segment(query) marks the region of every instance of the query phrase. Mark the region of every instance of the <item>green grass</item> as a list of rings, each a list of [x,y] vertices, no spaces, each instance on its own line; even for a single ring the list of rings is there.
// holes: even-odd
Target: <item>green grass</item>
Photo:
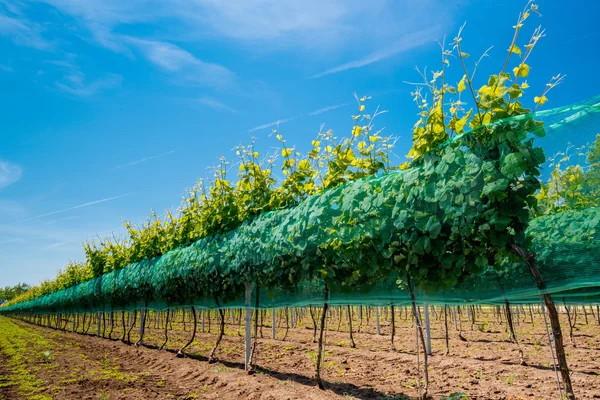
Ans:
[[[31,360],[39,360],[46,367],[54,365],[54,357],[52,357],[52,350],[47,342],[41,338],[26,330],[21,328],[9,319],[0,316],[0,350],[5,361],[5,365],[9,371],[9,374],[0,376],[0,387],[7,388],[5,387],[13,388],[24,398],[28,400],[49,400],[53,399],[42,392],[47,382],[37,377],[36,372],[41,368],[38,366],[32,366]]]

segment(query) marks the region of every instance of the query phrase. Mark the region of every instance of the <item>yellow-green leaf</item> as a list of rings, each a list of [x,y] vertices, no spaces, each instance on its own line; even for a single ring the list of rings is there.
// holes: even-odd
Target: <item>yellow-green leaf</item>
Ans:
[[[513,68],[513,72],[516,78],[521,77],[528,77],[530,67],[526,64],[522,64],[518,67]]]
[[[522,53],[519,47],[515,45],[513,45],[510,50],[512,54],[513,53],[514,53],[518,55],[521,55]]]
[[[465,81],[466,77],[466,75],[464,75],[460,82],[459,81],[457,89],[459,93],[460,93],[466,89]]]
[[[304,170],[310,168],[310,164],[308,160],[301,160],[298,164],[298,168],[302,170]]]
[[[536,96],[535,98],[534,96],[534,102],[539,105],[541,106],[541,105],[545,104],[548,100],[546,96],[542,95],[541,97]]]

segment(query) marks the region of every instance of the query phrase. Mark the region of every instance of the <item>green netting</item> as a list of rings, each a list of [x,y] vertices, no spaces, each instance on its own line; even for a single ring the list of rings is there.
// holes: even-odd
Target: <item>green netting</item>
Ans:
[[[171,251],[161,257],[136,263],[64,290],[30,301],[3,308],[1,312],[86,312],[193,306],[200,307],[244,307],[246,282],[253,284],[251,305],[263,308],[320,304],[327,300],[332,304],[407,304],[411,299],[401,278],[408,267],[418,276],[415,293],[418,302],[453,304],[465,303],[538,302],[540,293],[525,265],[507,258],[505,244],[514,241],[524,244],[533,253],[549,292],[575,302],[600,302],[600,208],[590,207],[564,211],[531,219],[528,228],[516,216],[529,215],[530,199],[536,188],[537,176],[523,173],[539,166],[543,182],[550,176],[550,167],[544,156],[563,150],[568,142],[578,145],[593,142],[600,129],[600,97],[578,104],[501,121],[453,139],[423,157],[408,170],[352,182],[309,198],[294,208],[263,214],[227,233],[202,239],[189,246]],[[541,130],[539,120],[544,122],[545,136]],[[329,283],[326,296],[324,276]],[[439,282],[435,286],[421,282]]]

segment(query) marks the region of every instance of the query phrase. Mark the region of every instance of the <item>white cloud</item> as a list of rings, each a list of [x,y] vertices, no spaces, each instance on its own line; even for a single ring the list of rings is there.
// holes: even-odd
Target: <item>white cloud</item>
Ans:
[[[300,115],[284,119],[282,119],[265,124],[249,129],[248,132],[252,132],[265,129],[295,120],[302,117],[306,115],[315,116],[313,115],[318,115],[322,113],[330,111],[350,105],[352,103],[343,103],[341,104],[333,105],[321,108],[317,110],[308,113],[304,115]]]
[[[121,86],[122,82],[122,76],[117,74],[108,73],[94,79],[90,79],[73,61],[75,57],[71,56],[67,61],[63,60],[53,61],[46,61],[46,64],[55,66],[61,73],[61,77],[57,80],[49,88],[55,90],[77,97],[89,97],[107,89],[113,89]]]
[[[90,81],[86,81],[85,74],[81,73],[81,74],[66,76],[64,82],[56,82],[56,88],[59,90],[71,95],[79,97],[89,97],[103,90],[116,88],[121,86],[123,76],[115,74],[107,74],[101,78]]]
[[[130,37],[126,37],[125,40],[136,47],[150,61],[164,71],[177,74],[177,79],[181,79],[187,83],[195,83],[207,86],[220,87],[229,86],[235,81],[235,74],[219,64],[203,62],[185,50],[173,44],[167,42],[143,40]]]
[[[327,0],[305,0],[301,1],[259,0],[40,0],[56,9],[78,37],[105,48],[131,56],[137,52],[164,72],[177,84],[205,86],[215,88],[236,87],[241,84],[232,71],[216,62],[188,51],[188,43],[208,43],[227,46],[252,47],[253,53],[286,49],[301,50],[307,53],[310,63],[319,63],[324,60],[338,60],[339,65],[313,76],[318,77],[365,66],[409,50],[434,39],[438,32],[446,29],[456,13],[459,5],[441,0]],[[45,38],[54,32],[51,23],[29,20],[24,11],[30,12],[31,7],[20,4],[11,11],[0,1],[0,33],[11,37],[15,42],[42,49],[51,49],[54,43]],[[78,96],[88,96],[102,89],[120,85],[119,77],[114,74],[88,82],[76,76],[70,85],[67,81],[57,85],[57,89]],[[376,49],[366,57],[357,57],[365,49]],[[424,21],[434,21],[431,28],[423,30]]]
[[[21,167],[15,164],[5,161],[0,161],[0,189],[1,189],[11,184],[16,182],[21,179],[23,172]]]
[[[162,41],[203,41],[217,37],[234,40],[236,44],[258,44],[262,50],[299,45],[311,51],[320,48],[358,47],[364,44],[387,43],[392,39],[420,29],[424,21],[437,21],[442,26],[456,11],[460,5],[440,0],[326,0],[307,0],[299,1],[277,0],[105,0],[42,0],[75,19],[89,32],[91,41],[115,51],[126,52],[127,48],[124,38],[117,33],[125,26],[151,26],[155,36]]]
[[[301,117],[302,116],[296,116],[288,118],[279,120],[265,124],[249,129],[248,132],[252,132],[265,129],[271,127],[275,126],[279,126],[281,124],[286,123]]]
[[[203,97],[196,99],[196,102],[203,106],[205,106],[213,109],[219,111],[226,111],[232,113],[238,113],[238,111],[234,109],[219,101],[209,97]]]
[[[42,36],[43,28],[42,26],[27,19],[22,17],[13,17],[3,14],[0,8],[0,36],[7,36],[16,44],[34,48],[41,50],[51,50],[53,47],[53,43]]]
[[[10,73],[15,71],[14,70],[12,67],[6,65],[0,64],[0,71],[6,72]]]
[[[177,149],[175,149],[167,152],[156,155],[150,156],[140,159],[129,162],[125,164],[114,167],[114,169],[119,169],[129,167],[135,165],[155,159],[171,154],[175,153],[181,150],[181,148]]]
[[[315,75],[310,78],[319,78],[328,75],[333,74],[351,69],[359,68],[384,60],[428,43],[432,43],[441,33],[440,26],[435,26],[430,28],[412,33],[405,36],[393,45],[374,52],[360,59],[348,62]]]
[[[379,0],[368,2],[352,0],[332,0],[326,1],[316,0],[292,1],[270,0],[232,0],[228,1],[210,0],[189,1],[183,0],[174,1],[180,6],[174,9],[178,17],[190,24],[208,25],[216,32],[222,36],[245,40],[266,40],[279,39],[293,41],[300,39],[305,40],[307,35],[315,37],[320,34],[322,40],[326,40],[329,35],[337,36],[352,29],[348,19],[358,14],[367,14],[383,2]]]
[[[351,104],[352,103],[345,103],[341,104],[335,105],[325,107],[308,113],[306,114],[312,116],[317,115],[322,113],[340,108],[345,107]]]
[[[106,202],[111,201],[125,197],[130,195],[130,193],[120,195],[108,198],[97,200],[79,205],[68,208],[55,211],[40,215],[38,215],[28,218],[17,221],[8,225],[13,225],[18,224],[29,221],[42,218],[53,215],[70,211],[77,209],[86,207]]]
[[[69,243],[68,242],[62,241],[61,242],[57,242],[47,246],[42,249],[47,250],[49,250],[57,248],[65,245]]]
[[[159,23],[162,27],[158,34],[181,36],[184,32],[186,37],[192,40],[215,35],[247,41],[280,39],[292,41],[320,38],[321,42],[332,36],[339,37],[355,29],[354,20],[376,14],[386,2],[385,0],[373,0],[369,2],[358,0],[305,0],[301,2],[273,0],[231,0],[227,1],[215,0],[87,0],[42,0],[65,13],[74,17],[90,30],[92,38],[100,44],[114,50],[122,50],[123,46],[115,32],[116,28],[125,25]]]

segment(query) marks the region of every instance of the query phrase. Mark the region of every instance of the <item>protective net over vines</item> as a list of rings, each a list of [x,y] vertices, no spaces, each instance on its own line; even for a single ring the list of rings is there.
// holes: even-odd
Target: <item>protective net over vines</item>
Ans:
[[[186,306],[209,307],[243,307],[247,304],[245,288],[252,283],[251,307],[303,306],[309,304],[401,304],[410,302],[410,286],[419,302],[452,304],[470,302],[492,304],[508,300],[513,303],[539,301],[540,292],[523,262],[510,253],[509,245],[516,244],[533,254],[549,293],[577,302],[600,302],[600,207],[600,97],[578,104],[498,121],[457,137],[417,159],[405,170],[352,182],[310,197],[295,207],[259,215],[227,233],[208,237],[153,259],[138,262],[58,292],[4,308],[1,312],[44,312],[103,311]]]

